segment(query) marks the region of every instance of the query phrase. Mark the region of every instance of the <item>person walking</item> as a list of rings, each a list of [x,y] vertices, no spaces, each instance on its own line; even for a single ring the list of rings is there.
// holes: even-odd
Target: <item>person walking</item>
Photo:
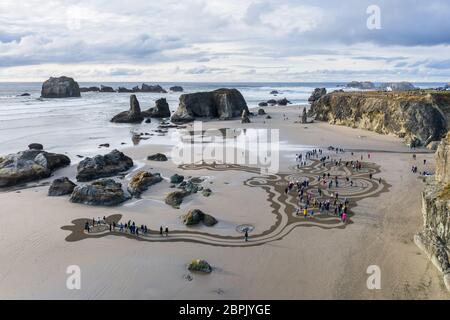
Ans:
[[[245,232],[244,236],[245,240],[245,242],[248,242],[248,229],[246,229]]]
[[[166,225],[165,230],[166,237],[168,237],[169,233],[169,230],[167,226]]]
[[[163,233],[163,228],[164,227],[160,226],[160,234],[162,237]]]

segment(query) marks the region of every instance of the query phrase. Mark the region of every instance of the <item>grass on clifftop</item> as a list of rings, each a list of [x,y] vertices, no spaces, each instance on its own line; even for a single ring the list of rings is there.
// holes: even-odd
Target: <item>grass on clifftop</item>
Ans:
[[[446,184],[440,193],[439,192],[438,198],[441,200],[450,200],[450,184]]]

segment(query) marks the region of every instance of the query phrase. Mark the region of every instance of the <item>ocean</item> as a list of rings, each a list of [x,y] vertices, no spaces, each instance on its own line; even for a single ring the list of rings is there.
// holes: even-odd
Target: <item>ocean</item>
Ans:
[[[98,148],[98,144],[109,143],[114,148],[133,145],[131,138],[134,132],[149,132],[157,127],[159,121],[155,120],[150,124],[135,125],[131,124],[115,124],[108,121],[116,114],[129,108],[129,99],[130,93],[97,93],[93,92],[83,93],[81,98],[54,99],[40,99],[41,83],[0,83],[0,155],[7,154],[27,149],[29,143],[42,143],[47,151],[65,153],[73,157],[77,155],[91,156],[100,152]],[[184,93],[189,93],[201,91],[208,91],[220,88],[236,88],[242,93],[250,109],[257,106],[259,102],[274,98],[269,92],[276,90],[280,92],[276,98],[280,99],[285,97],[294,104],[308,104],[307,100],[315,87],[326,87],[328,91],[340,88],[345,83],[191,83],[160,82],[159,84],[168,91],[169,87],[180,84],[184,89]],[[142,111],[154,106],[154,101],[162,97],[166,98],[172,111],[177,109],[180,93],[170,92],[166,94],[152,93],[137,93]],[[116,89],[120,86],[130,88],[143,84],[134,82],[126,83],[111,82],[93,83],[79,82],[80,87],[107,85]],[[139,143],[166,143],[163,137],[153,136],[148,140]],[[442,86],[444,83],[414,83],[419,87],[424,88]],[[31,94],[24,97],[20,96],[24,92]],[[101,148],[101,153],[109,151]],[[149,84],[157,84],[150,82],[145,82]]]

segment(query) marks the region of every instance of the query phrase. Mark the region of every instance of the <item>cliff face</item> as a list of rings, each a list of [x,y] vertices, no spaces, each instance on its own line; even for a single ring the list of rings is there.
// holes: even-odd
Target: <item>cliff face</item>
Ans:
[[[370,130],[383,134],[393,134],[405,139],[408,144],[419,145],[426,145],[432,141],[440,140],[445,135],[450,124],[450,93],[434,91],[430,92],[418,90],[411,92],[383,92],[379,91],[369,92],[335,92],[327,94],[312,103],[309,114],[317,119],[335,124]]]
[[[436,175],[429,180],[422,195],[422,209],[424,225],[424,229],[416,235],[414,239],[416,244],[425,251],[434,264],[444,275],[444,283],[450,292],[450,264],[449,260],[450,246],[450,170],[449,166],[450,160],[450,132],[446,138],[441,141],[436,154]]]

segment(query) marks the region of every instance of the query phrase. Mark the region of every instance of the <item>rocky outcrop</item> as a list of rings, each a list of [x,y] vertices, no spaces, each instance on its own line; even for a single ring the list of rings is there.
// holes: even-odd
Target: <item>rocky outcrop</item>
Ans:
[[[147,160],[156,161],[167,161],[168,159],[166,155],[161,153],[157,153],[152,155],[151,155],[147,157]]]
[[[140,92],[155,93],[166,93],[168,92],[159,85],[148,85],[144,83],[145,84],[142,84]]]
[[[382,90],[395,91],[406,91],[415,90],[417,89],[412,83],[408,82],[392,82],[390,83],[383,83],[380,85],[380,89]]]
[[[155,105],[156,106],[151,108],[146,111],[141,112],[142,116],[145,117],[162,118],[166,118],[170,117],[171,113],[169,107],[169,105],[164,97],[160,99],[156,100]]]
[[[88,181],[100,178],[110,177],[126,171],[130,169],[133,165],[133,160],[118,150],[114,150],[109,153],[105,155],[98,155],[92,158],[88,157],[83,160],[78,164],[76,177],[79,182]]]
[[[118,114],[111,119],[111,122],[120,123],[140,123],[142,122],[144,118],[141,112],[140,106],[136,96],[134,94],[130,96],[130,109],[127,111],[122,112]]]
[[[262,102],[258,103],[258,106],[261,107],[267,107],[268,105],[268,103],[266,102]]]
[[[264,109],[260,108],[259,110],[258,108],[258,115],[265,115],[266,113]]]
[[[162,181],[163,180],[159,173],[152,174],[151,172],[143,171],[139,171],[132,177],[128,184],[128,191],[134,196],[138,197],[151,186]]]
[[[100,92],[107,93],[112,93],[116,91],[112,88],[113,87],[103,85],[101,85],[100,90]]]
[[[129,93],[134,92],[132,91],[134,90],[123,87],[118,87],[117,92],[122,93]]]
[[[77,97],[81,97],[79,85],[73,78],[63,76],[58,78],[52,77],[43,83],[41,93],[41,97],[46,98],[60,98]]]
[[[247,110],[243,110],[242,112],[241,121],[242,124],[247,124],[251,122],[249,116],[249,112]]]
[[[282,99],[278,100],[277,101],[277,105],[281,106],[285,106],[289,104],[291,104],[291,102],[285,98]]]
[[[100,88],[95,86],[91,86],[93,87],[84,87],[80,88],[80,92],[99,92],[100,90]]]
[[[175,208],[179,208],[183,200],[183,198],[189,195],[189,192],[183,191],[175,191],[168,194],[165,199],[165,203]]]
[[[374,83],[367,81],[362,82],[358,81],[353,81],[351,82],[346,84],[346,87],[349,88],[365,90],[372,90],[376,87]]]
[[[184,91],[183,87],[179,86],[173,86],[169,88],[170,91],[175,92],[182,92]]]
[[[170,177],[170,182],[174,184],[178,184],[182,182],[183,182],[184,178],[184,176],[176,174],[175,174]]]
[[[302,113],[302,121],[301,119],[302,124],[304,124],[308,123],[307,117],[307,113],[306,108],[305,106]]]
[[[243,110],[249,111],[245,100],[240,92],[235,89],[219,89],[211,92],[201,92],[181,95],[178,109],[176,111],[172,116],[172,122],[187,122],[195,120],[197,118],[218,118],[222,120],[230,119],[236,117],[241,117]]]
[[[76,184],[74,183],[66,177],[62,177],[62,178],[55,179],[51,184],[48,191],[48,196],[61,196],[71,194],[76,186]]]
[[[432,141],[440,140],[445,135],[450,124],[450,94],[446,92],[437,92],[419,91],[398,93],[397,92],[335,92],[327,94],[312,104],[309,114],[318,120],[325,121],[335,124],[370,130],[383,134],[393,134],[405,139],[406,143],[416,146],[425,145]]]
[[[442,140],[436,153],[436,172],[435,176],[429,178],[422,194],[422,206],[423,222],[424,226],[422,231],[415,235],[414,241],[421,249],[425,251],[433,263],[442,273],[444,277],[444,283],[450,292],[450,264],[448,255],[450,251],[450,173],[449,169],[450,165],[450,133],[446,138]]]
[[[202,211],[198,209],[190,209],[186,214],[182,216],[182,220],[185,225],[188,226],[196,225],[200,223],[202,223],[206,226],[212,226],[216,224],[217,224],[217,220],[212,216],[208,214],[206,214]]]
[[[28,145],[28,148],[31,150],[37,150],[39,151],[44,149],[43,145],[39,143],[32,143]]]
[[[121,183],[116,182],[112,179],[103,179],[91,183],[91,184],[82,185],[75,187],[71,195],[70,200],[71,202],[97,206],[114,206],[119,204],[125,201],[130,199],[131,197],[123,191]]]
[[[27,150],[15,154],[11,154],[4,157],[0,157],[0,188],[13,186],[24,183],[50,177],[53,171],[70,164],[70,160],[67,156],[60,154],[50,153],[40,150]]]
[[[318,100],[323,96],[327,94],[327,92],[326,88],[316,88],[311,95],[308,100],[310,103],[314,102]]]
[[[212,268],[210,264],[205,260],[197,259],[198,260],[193,260],[188,266],[188,270],[196,272],[207,273],[211,273],[213,269]]]

